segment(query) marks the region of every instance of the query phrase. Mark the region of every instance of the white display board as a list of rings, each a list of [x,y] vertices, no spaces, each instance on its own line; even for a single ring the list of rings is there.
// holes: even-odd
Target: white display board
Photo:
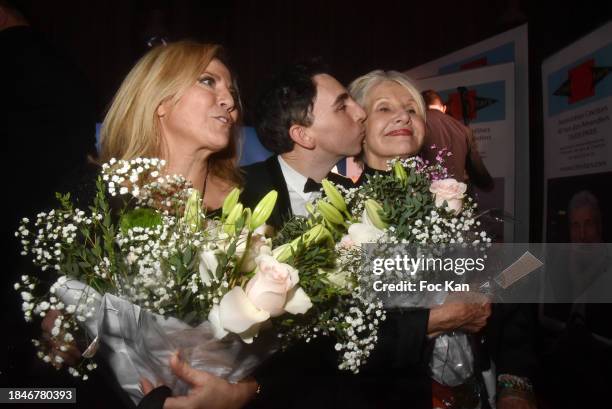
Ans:
[[[435,88],[445,101],[456,100],[458,96],[458,87],[466,87],[469,97],[471,109],[469,126],[473,131],[480,153],[487,168],[495,181],[495,189],[491,192],[478,192],[478,200],[481,208],[499,208],[510,214],[515,214],[516,193],[515,164],[515,103],[514,64],[508,63],[473,70],[419,80],[415,82],[420,91]],[[503,241],[508,242],[514,241],[516,224],[507,222],[503,226]]]
[[[530,164],[529,149],[529,112],[528,53],[528,26],[525,24],[422,65],[405,71],[408,76],[416,80],[459,72],[469,72],[480,67],[491,66],[508,63],[514,63],[514,85],[515,133],[514,140],[516,155],[514,156],[515,182],[514,189],[515,193],[514,214],[517,221],[514,228],[514,241],[519,242],[529,242],[529,188],[530,184],[529,173]]]
[[[545,60],[542,66],[544,137],[544,184],[545,188],[544,235],[548,241],[565,241],[569,239],[568,206],[573,197],[580,192],[591,194],[599,203],[600,211],[606,213],[610,192],[609,186],[612,175],[612,79],[612,22],[594,31]],[[604,216],[603,221],[610,225],[608,218]]]

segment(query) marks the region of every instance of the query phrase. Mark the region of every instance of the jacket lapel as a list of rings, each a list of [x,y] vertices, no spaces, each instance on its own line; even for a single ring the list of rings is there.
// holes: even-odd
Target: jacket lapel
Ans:
[[[266,160],[266,166],[271,178],[271,183],[278,192],[278,199],[270,221],[276,227],[280,227],[283,220],[285,220],[292,216],[290,200],[287,185],[285,180],[276,155],[274,155]]]

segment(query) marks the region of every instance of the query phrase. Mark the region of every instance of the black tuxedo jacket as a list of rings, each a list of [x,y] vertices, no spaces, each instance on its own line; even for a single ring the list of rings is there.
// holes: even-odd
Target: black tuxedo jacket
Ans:
[[[274,155],[264,161],[259,162],[243,167],[242,170],[244,178],[244,188],[241,194],[241,202],[247,207],[254,208],[257,204],[269,191],[274,190],[278,191],[278,198],[274,209],[267,223],[277,229],[282,226],[283,222],[287,220],[293,216],[291,206],[287,185],[280,166],[277,155]],[[331,172],[326,176],[332,182],[348,188],[353,187],[352,181],[345,177]]]

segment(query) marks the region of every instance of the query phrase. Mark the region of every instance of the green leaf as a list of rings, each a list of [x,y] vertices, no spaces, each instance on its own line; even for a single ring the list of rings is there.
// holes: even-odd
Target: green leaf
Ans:
[[[182,261],[184,266],[188,266],[190,263],[192,259],[192,253],[191,249],[187,248],[183,254]]]
[[[123,233],[127,233],[128,230],[135,227],[148,228],[153,228],[162,224],[162,217],[157,211],[147,208],[139,208],[127,212],[120,217],[120,228]]]

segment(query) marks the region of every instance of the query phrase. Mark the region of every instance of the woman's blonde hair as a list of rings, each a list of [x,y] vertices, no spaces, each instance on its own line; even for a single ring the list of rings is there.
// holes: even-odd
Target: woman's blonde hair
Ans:
[[[158,106],[169,97],[175,102],[194,84],[215,57],[225,63],[222,47],[216,44],[204,44],[189,40],[184,40],[155,47],[140,59],[126,77],[115,96],[103,122],[101,132],[101,145],[100,160],[105,162],[113,158],[129,160],[139,157],[158,157],[162,150],[162,140],[157,111]],[[236,124],[227,147],[209,158],[209,170],[211,174],[236,184],[240,184],[242,180],[237,167],[237,133],[239,128]],[[235,104],[240,116],[242,110],[239,97],[235,95]]]
[[[375,86],[386,81],[394,82],[405,88],[413,98],[417,105],[417,114],[426,119],[426,109],[424,101],[421,94],[413,84],[411,79],[403,73],[396,71],[392,71],[374,70],[356,79],[350,84],[348,89],[353,99],[365,109],[366,100],[371,89]]]

